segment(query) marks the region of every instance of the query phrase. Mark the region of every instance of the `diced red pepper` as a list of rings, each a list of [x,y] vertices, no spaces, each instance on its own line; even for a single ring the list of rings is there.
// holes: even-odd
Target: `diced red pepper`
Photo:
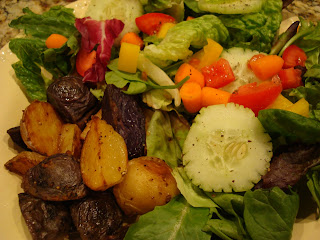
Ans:
[[[295,45],[289,45],[291,46],[287,47],[283,53],[282,57],[284,61],[283,69],[284,68],[289,68],[297,66],[305,66],[305,63],[307,59],[307,55],[305,53],[302,49]]]
[[[218,61],[210,65],[205,67],[201,70],[205,80],[205,84],[207,87],[220,88],[225,86],[235,80],[235,76],[234,75],[231,67],[229,63],[226,59],[220,58]]]
[[[249,108],[257,115],[260,110],[264,109],[268,106],[278,97],[282,90],[282,86],[279,79],[273,78],[272,80],[264,81],[259,84],[257,82],[251,83],[241,86],[238,90],[231,94],[229,102],[233,102],[243,106]]]
[[[283,89],[297,88],[298,87],[303,85],[302,80],[301,74],[301,70],[297,69],[294,69],[292,66],[291,68],[283,69],[277,74],[279,75],[282,85]]]
[[[162,24],[169,22],[173,23],[177,22],[174,20],[176,19],[171,16],[166,14],[160,13],[147,13],[135,19],[136,24],[139,29],[143,32],[149,35],[153,35],[157,33],[159,30]]]

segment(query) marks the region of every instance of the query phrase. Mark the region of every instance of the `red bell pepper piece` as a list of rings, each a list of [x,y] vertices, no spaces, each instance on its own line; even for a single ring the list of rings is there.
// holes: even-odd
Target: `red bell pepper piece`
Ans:
[[[307,55],[305,53],[302,49],[295,45],[289,45],[291,46],[287,47],[283,53],[282,57],[284,61],[283,69],[284,68],[289,68],[294,67],[299,65],[301,66],[305,66],[305,63],[307,59]]]
[[[283,89],[295,88],[303,85],[302,83],[301,70],[297,69],[294,69],[292,66],[291,68],[283,69],[277,74],[279,75],[282,85]]]
[[[251,83],[241,86],[238,90],[231,94],[229,102],[233,102],[243,106],[251,109],[257,117],[259,111],[266,108],[268,106],[278,97],[282,90],[282,86],[280,80],[276,78],[271,79],[273,80],[264,81],[259,84],[257,82]]]
[[[207,87],[220,88],[225,86],[235,80],[235,76],[234,75],[231,67],[228,61],[222,58],[221,57],[218,61],[210,65],[205,67],[201,70],[205,80],[205,84]]]
[[[169,22],[174,23],[176,22],[174,18],[171,16],[166,14],[160,13],[147,13],[135,19],[136,24],[139,29],[144,33],[149,34],[147,35],[152,35],[156,34],[159,30],[162,24]]]

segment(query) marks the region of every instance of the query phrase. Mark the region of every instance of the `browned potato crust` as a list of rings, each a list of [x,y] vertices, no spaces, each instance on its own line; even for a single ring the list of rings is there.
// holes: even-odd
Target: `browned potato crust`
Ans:
[[[153,157],[139,157],[129,161],[128,171],[123,181],[112,189],[120,208],[128,215],[143,214],[153,210],[155,206],[163,205],[167,203],[175,196],[179,194],[179,192],[175,180],[171,173],[171,168],[161,159]]]
[[[33,167],[45,159],[45,156],[39,154],[35,152],[25,151],[23,151],[13,158],[7,162],[5,164],[6,169],[8,169],[10,171],[22,176],[27,172],[27,170]]]
[[[50,104],[46,102],[34,101],[24,111],[22,119],[20,123],[20,129],[22,138],[25,143],[30,149],[43,155],[49,156],[58,153],[58,143],[62,125],[63,125],[63,122]]]
[[[86,185],[93,190],[98,191],[103,191],[121,182],[126,174],[127,170],[128,157],[127,148],[123,138],[113,129],[113,127],[97,117],[93,117],[90,128],[85,139],[82,149],[80,163],[83,180]]]
[[[61,130],[61,134],[59,140],[59,153],[67,153],[73,155],[76,159],[80,159],[81,149],[82,145],[80,137],[81,133],[81,129],[75,124],[64,124]]]

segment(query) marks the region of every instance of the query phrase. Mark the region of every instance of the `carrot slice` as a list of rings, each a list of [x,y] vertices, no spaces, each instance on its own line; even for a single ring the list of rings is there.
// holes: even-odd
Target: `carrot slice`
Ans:
[[[52,34],[47,38],[45,43],[48,48],[59,48],[63,46],[68,40],[65,36],[58,34]]]
[[[134,44],[140,46],[140,49],[142,49],[144,45],[144,44],[143,40],[135,33],[133,32],[129,32],[125,34],[122,38],[120,43],[124,43],[123,42]]]
[[[284,60],[280,57],[276,55],[267,55],[265,56],[260,58],[254,61],[250,62],[250,66],[255,75],[261,80],[266,80],[277,74],[282,68],[284,63]]]
[[[187,82],[185,83],[184,83],[180,90],[180,95],[184,105],[185,109],[190,113],[194,113],[198,112],[201,108],[201,88],[199,84],[195,82]]]
[[[183,63],[179,68],[175,76],[175,82],[178,83],[188,76],[190,77],[188,81],[186,82],[195,82],[199,84],[201,88],[204,87],[205,83],[203,74],[198,70],[189,64],[187,63]]]
[[[202,96],[202,107],[206,107],[211,105],[222,104],[227,104],[231,95],[231,93],[219,89],[208,87],[203,87],[202,90],[201,94]]]

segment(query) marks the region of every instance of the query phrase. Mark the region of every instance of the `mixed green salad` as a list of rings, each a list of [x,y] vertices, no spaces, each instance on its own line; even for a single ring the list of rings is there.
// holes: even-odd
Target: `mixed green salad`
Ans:
[[[39,16],[25,7],[24,15],[12,21],[9,26],[25,31],[26,37],[11,39],[9,47],[19,60],[12,66],[30,101],[35,100],[46,101],[46,88],[57,78],[78,72],[96,97],[101,100],[107,83],[122,89],[125,94],[138,95],[152,112],[148,125],[146,141],[147,155],[163,159],[171,168],[181,194],[163,206],[158,206],[152,211],[141,216],[137,222],[130,226],[124,239],[291,239],[293,226],[299,209],[299,192],[295,185],[272,184],[265,188],[258,187],[261,177],[271,172],[273,161],[291,147],[320,146],[320,24],[300,19],[300,25],[278,36],[278,31],[282,18],[282,0],[245,0],[241,1],[199,0],[137,0],[105,1],[91,0],[85,18],[76,19],[72,9],[56,6]],[[210,52],[211,42],[215,53],[221,51],[215,61],[222,58],[226,60],[234,77],[227,84],[212,88],[225,92],[233,101],[221,102],[188,108],[188,101],[183,98],[181,87],[193,78],[192,74],[182,76],[179,82],[174,83],[182,66],[187,63],[196,69],[200,61],[198,57]],[[300,73],[299,84],[285,88],[278,76],[279,71],[263,80],[248,66],[248,62],[260,54],[264,57],[270,54],[277,60],[284,58],[285,49],[293,45],[301,49],[307,57],[297,69]],[[309,189],[314,200],[320,208],[320,160],[319,154],[311,159],[312,164],[304,165],[299,183]],[[134,33],[143,41],[136,53],[132,53],[131,46],[122,56],[123,45],[120,41],[126,33]],[[303,100],[308,104],[303,106],[304,114],[281,107],[270,107],[280,94],[293,105]],[[266,86],[257,98],[246,99],[243,104],[238,98],[245,90],[242,85],[258,91],[258,86]],[[60,47],[48,47],[47,40],[54,33],[67,38]],[[296,169],[301,167],[297,162],[288,167]],[[126,69],[135,63],[134,72]],[[119,69],[120,62],[124,60],[124,69]],[[268,72],[276,69],[274,64]],[[268,61],[262,70],[268,67]],[[95,56],[89,56],[93,51]],[[153,13],[161,15],[147,15]]]

